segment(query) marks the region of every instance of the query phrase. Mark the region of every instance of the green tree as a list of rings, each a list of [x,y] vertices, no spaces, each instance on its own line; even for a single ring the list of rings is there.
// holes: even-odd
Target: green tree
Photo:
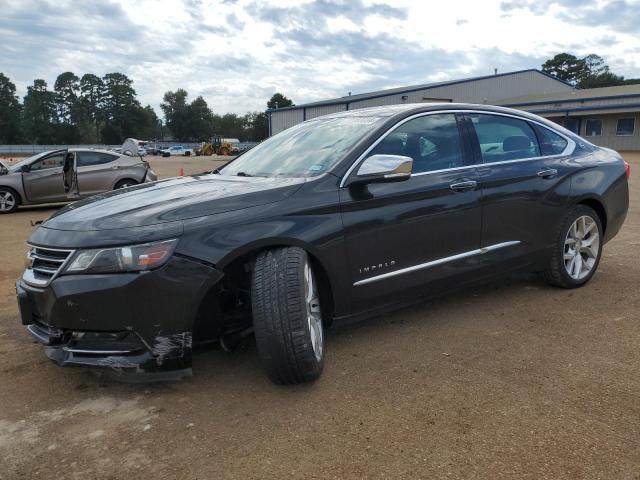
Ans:
[[[270,109],[282,108],[291,106],[295,106],[292,100],[286,97],[280,93],[275,93],[270,99],[267,103],[267,108]]]
[[[170,91],[166,92],[163,97],[163,102],[160,106],[163,111],[166,125],[175,139],[185,140],[191,137],[189,121],[189,107],[187,103],[188,92],[183,89],[179,89],[174,92]]]
[[[33,86],[27,87],[27,94],[24,98],[24,102],[22,114],[22,123],[24,135],[27,140],[32,143],[54,143],[56,140],[55,130],[56,116],[56,97],[55,93],[47,89],[47,83],[41,79],[35,79]]]
[[[250,112],[244,115],[245,135],[247,141],[262,141],[268,137],[268,118],[266,112]]]
[[[57,139],[63,143],[76,143],[81,141],[79,124],[84,118],[81,105],[79,98],[80,92],[79,78],[71,72],[64,72],[58,76],[54,84],[54,89],[56,96],[56,112],[57,110],[56,135]]]
[[[132,136],[136,133],[138,128],[134,118],[141,108],[140,104],[136,98],[136,93],[133,87],[133,81],[124,74],[115,72],[107,74],[103,77],[104,89],[103,105],[102,109],[104,118],[104,125],[101,131],[102,141],[109,144],[116,144],[121,143],[127,137]]]
[[[22,138],[20,120],[21,107],[16,92],[16,86],[2,73],[0,73],[0,143],[18,143]]]
[[[547,60],[542,66],[542,71],[552,75],[559,79],[575,84],[586,75],[587,66],[584,60],[578,58],[572,54],[564,53],[555,55],[552,59]]]
[[[58,117],[61,122],[71,124],[75,124],[77,118],[80,89],[79,78],[71,72],[65,72],[58,76],[54,84],[54,90],[57,95],[57,103]]]
[[[131,137],[148,140],[153,139],[157,139],[161,137],[160,125],[160,121],[152,107],[148,104],[146,107],[137,109],[135,113],[137,120],[137,128],[131,132]]]
[[[580,80],[577,85],[578,88],[599,88],[604,87],[624,85],[625,81],[624,77],[615,74],[609,71],[604,72],[596,75],[589,75]]]
[[[80,127],[82,140],[83,142],[92,143],[96,143],[100,142],[100,133],[104,120],[104,109],[105,85],[101,78],[93,74],[86,74],[81,77],[79,84],[80,92],[80,101],[82,109],[82,126]]]
[[[206,140],[212,136],[213,121],[214,117],[212,112],[207,103],[202,96],[199,96],[189,104],[187,111],[187,123],[189,127],[189,138],[195,140]]]
[[[595,54],[590,54],[581,59],[571,54],[565,53],[561,53],[546,61],[542,66],[542,70],[574,85],[578,88],[596,88],[640,83],[640,79],[625,80],[624,77],[611,72],[610,68],[602,57]]]

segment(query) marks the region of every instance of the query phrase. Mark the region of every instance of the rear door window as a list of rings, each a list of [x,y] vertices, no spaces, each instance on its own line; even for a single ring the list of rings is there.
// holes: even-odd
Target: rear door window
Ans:
[[[468,114],[476,133],[480,147],[483,163],[492,163],[532,158],[541,156],[540,149],[536,135],[529,123],[523,120],[505,116],[488,114]]]
[[[78,157],[78,166],[90,166],[106,164],[111,162],[118,158],[117,156],[101,152],[79,152]]]
[[[540,141],[540,146],[542,155],[547,156],[558,155],[562,154],[568,145],[568,141],[563,137],[549,129],[541,126],[536,126],[536,130]]]

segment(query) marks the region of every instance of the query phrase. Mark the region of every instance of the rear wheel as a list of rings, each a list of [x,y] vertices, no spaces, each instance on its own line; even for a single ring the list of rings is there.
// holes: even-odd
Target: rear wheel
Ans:
[[[131,179],[126,179],[119,181],[115,186],[114,190],[130,187],[138,184],[135,180]]]
[[[562,225],[558,234],[555,246],[546,271],[542,274],[544,280],[555,286],[566,288],[574,288],[579,287],[587,283],[595,273],[601,257],[603,239],[602,238],[603,233],[601,221],[597,213],[589,207],[580,204],[570,211]]]
[[[12,213],[16,211],[20,203],[19,195],[13,190],[9,188],[5,187],[0,187],[0,214]]]
[[[294,384],[313,380],[319,377],[323,368],[324,350],[324,335],[320,299],[312,264],[306,252],[298,247],[287,247],[263,252],[257,257],[252,276],[252,308],[254,329],[259,354],[272,381],[279,384]]]

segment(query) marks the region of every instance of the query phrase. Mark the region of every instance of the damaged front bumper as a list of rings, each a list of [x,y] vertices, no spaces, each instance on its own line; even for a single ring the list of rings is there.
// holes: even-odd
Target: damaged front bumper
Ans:
[[[57,277],[47,287],[39,288],[20,280],[16,287],[22,322],[33,337],[44,345],[47,356],[61,366],[107,367],[122,380],[145,381],[178,379],[191,374],[192,333],[198,308],[206,292],[222,278],[222,273],[210,266],[188,258],[175,256],[160,269],[146,272],[92,275],[65,275]]]

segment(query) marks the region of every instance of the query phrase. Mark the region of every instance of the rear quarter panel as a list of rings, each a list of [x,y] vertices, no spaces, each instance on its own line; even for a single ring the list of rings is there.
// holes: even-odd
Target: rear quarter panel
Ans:
[[[115,173],[110,180],[111,189],[115,188],[115,186],[119,181],[127,179],[132,179],[139,183],[143,181],[147,170],[145,166],[139,158],[125,156],[121,156],[115,163],[119,168],[111,171]]]
[[[605,221],[605,242],[611,240],[617,233],[623,224],[627,214],[629,201],[629,194],[628,183],[622,158],[617,152],[608,149],[596,148],[589,155],[579,156],[571,161],[576,170],[571,179],[571,199],[574,204],[592,200],[600,203],[604,208],[606,216]]]

